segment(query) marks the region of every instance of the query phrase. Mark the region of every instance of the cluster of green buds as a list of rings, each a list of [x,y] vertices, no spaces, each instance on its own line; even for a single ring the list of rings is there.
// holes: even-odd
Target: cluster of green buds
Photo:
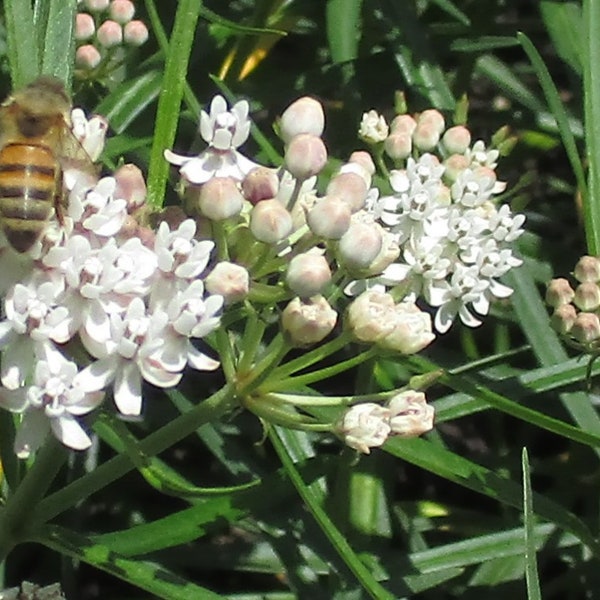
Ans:
[[[545,298],[548,305],[554,309],[551,318],[552,327],[573,346],[582,351],[590,353],[596,352],[600,347],[600,258],[592,256],[582,256],[572,272],[577,284],[574,289],[566,278],[557,278],[550,281],[548,285]]]
[[[79,0],[75,28],[75,38],[77,43],[76,56],[76,75],[82,79],[98,80],[113,72],[123,61],[127,47],[138,47],[145,43],[148,38],[149,32],[143,21],[134,18],[135,12],[134,3],[130,0]]]

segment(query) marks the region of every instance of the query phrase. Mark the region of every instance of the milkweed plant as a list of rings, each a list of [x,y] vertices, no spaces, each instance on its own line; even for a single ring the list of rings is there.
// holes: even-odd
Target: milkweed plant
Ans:
[[[436,413],[428,395],[441,373],[433,368],[415,372],[414,365],[452,331],[480,327],[495,303],[506,303],[513,291],[504,276],[523,265],[515,246],[524,231],[525,216],[505,202],[507,186],[496,170],[515,142],[505,127],[486,140],[473,135],[467,123],[437,109],[388,111],[385,116],[367,106],[360,122],[355,122],[356,150],[345,157],[329,156],[327,109],[308,89],[281,112],[274,124],[280,161],[252,151],[253,104],[222,92],[205,99],[194,124],[186,114],[179,127],[193,128],[202,145],[194,152],[169,144],[159,148],[160,168],[173,182],[168,202],[149,198],[144,165],[121,161],[111,169],[101,163],[107,137],[113,140],[110,119],[75,103],[68,125],[97,168],[94,172],[74,165],[63,169],[64,214],[53,216],[34,248],[19,256],[4,240],[1,247],[0,404],[2,410],[2,460],[5,467],[4,504],[0,512],[0,548],[3,559],[22,542],[34,540],[86,561],[86,543],[110,550],[110,540],[73,539],[68,550],[59,530],[48,529],[47,521],[135,467],[160,492],[196,498],[200,491],[156,458],[208,423],[226,422],[239,414],[252,415],[265,436],[282,447],[277,432],[304,432],[334,454],[366,462],[389,446],[433,431]],[[148,41],[149,30],[130,0],[86,0],[76,4],[72,74],[77,88],[110,89],[122,74],[128,56]],[[576,290],[564,278],[551,281],[545,298],[553,308],[552,325],[581,350],[592,352],[600,338],[600,264],[588,255],[575,267]],[[379,359],[413,364],[402,383],[381,391],[335,394],[335,381]],[[154,581],[156,571],[134,575],[126,552],[120,576],[163,598],[214,597],[175,592]],[[86,473],[53,495],[64,462],[90,456]],[[148,413],[158,414],[165,403],[174,403],[178,412],[142,440],[137,437]],[[97,462],[103,443],[117,451],[115,458]],[[108,559],[91,563],[114,574],[119,564]],[[372,578],[370,593],[375,595],[381,584]],[[364,566],[353,567],[365,584]]]

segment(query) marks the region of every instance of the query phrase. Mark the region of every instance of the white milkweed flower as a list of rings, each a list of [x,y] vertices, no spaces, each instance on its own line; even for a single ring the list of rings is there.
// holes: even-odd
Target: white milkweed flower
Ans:
[[[196,157],[188,157],[177,154],[169,150],[165,150],[164,155],[166,160],[172,164],[180,167],[180,173],[184,179],[193,184],[200,184],[204,183],[213,177],[229,177],[241,182],[252,169],[259,166],[255,163],[241,154],[236,149],[247,140],[251,123],[248,117],[249,106],[247,101],[239,101],[228,111],[226,99],[217,94],[212,100],[209,113],[202,111],[200,117],[200,133],[202,137],[210,146]]]
[[[71,113],[71,128],[75,137],[80,143],[91,159],[94,163],[99,158],[104,148],[106,134],[108,127],[107,119],[99,115],[93,115],[90,119],[86,118],[84,111],[80,108],[74,108]]]
[[[85,393],[77,383],[77,365],[65,358],[56,350],[51,361],[41,359],[37,361],[31,385],[12,390],[0,389],[0,406],[23,416],[14,443],[15,452],[19,458],[26,458],[40,447],[50,430],[66,446],[80,451],[91,447],[91,439],[79,422],[76,417],[87,414],[101,403],[105,394],[101,392]]]
[[[359,137],[369,143],[374,143],[383,142],[389,134],[389,127],[384,117],[374,110],[371,110],[363,114],[359,129]]]

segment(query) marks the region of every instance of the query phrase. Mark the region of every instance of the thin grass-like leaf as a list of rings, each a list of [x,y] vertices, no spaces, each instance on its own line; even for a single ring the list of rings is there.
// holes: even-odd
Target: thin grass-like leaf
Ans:
[[[525,528],[525,568],[528,600],[541,600],[541,593],[539,583],[539,577],[537,565],[535,537],[535,519],[533,511],[533,496],[531,486],[530,472],[528,456],[526,448],[523,448],[522,457],[523,481],[523,509]]]
[[[164,158],[164,150],[172,147],[175,137],[176,130],[185,83],[189,59],[197,23],[203,5],[197,0],[181,0],[178,4],[173,30],[170,37],[169,50],[166,59],[164,75],[162,81],[158,104],[154,135],[154,142],[151,150],[147,181],[148,193],[148,203],[154,207],[159,208],[163,205],[164,194],[170,166]]]
[[[159,566],[155,563],[129,559],[116,553],[113,549],[95,542],[90,538],[58,526],[46,527],[43,534],[33,540],[77,561],[82,561],[150,593],[155,597],[170,600],[177,598],[201,598],[205,600],[221,600],[222,596],[214,593],[208,589],[194,584]]]
[[[583,209],[588,253],[595,255],[600,255],[600,82],[600,65],[598,59],[600,55],[600,4],[592,0],[584,0],[583,7],[583,27],[582,38],[585,44],[584,61],[584,96],[585,134],[588,168],[588,178],[589,188],[588,193],[583,199]]]
[[[545,0],[540,3],[540,12],[553,43],[555,50],[562,60],[566,62],[578,75],[583,76],[584,60],[584,46],[581,32],[584,25],[582,19],[581,7],[580,3],[574,2],[552,1]]]
[[[10,71],[13,88],[19,88],[36,78],[40,72],[39,46],[35,28],[32,8],[30,0],[4,0],[4,11]]]
[[[361,16],[362,0],[328,0],[326,3],[326,13],[327,35],[331,56],[334,63],[344,62],[353,60],[357,57],[358,51],[358,42],[360,38],[361,30]]]
[[[54,76],[63,81],[68,88],[70,88],[74,64],[75,46],[74,30],[75,26],[75,16],[77,9],[77,0],[63,0],[59,2],[54,1],[49,3],[46,21],[35,25],[42,28],[39,36],[43,41],[41,45],[41,73]]]

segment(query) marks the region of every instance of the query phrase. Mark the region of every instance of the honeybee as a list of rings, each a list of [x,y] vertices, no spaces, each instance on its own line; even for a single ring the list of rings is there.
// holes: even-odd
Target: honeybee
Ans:
[[[71,131],[70,124],[71,102],[61,81],[52,77],[42,76],[23,88],[13,93],[0,107],[0,226],[11,246],[19,253],[27,252],[42,235],[53,214],[61,221],[61,212],[63,196],[62,167],[77,165],[89,171],[93,169],[92,161]]]

